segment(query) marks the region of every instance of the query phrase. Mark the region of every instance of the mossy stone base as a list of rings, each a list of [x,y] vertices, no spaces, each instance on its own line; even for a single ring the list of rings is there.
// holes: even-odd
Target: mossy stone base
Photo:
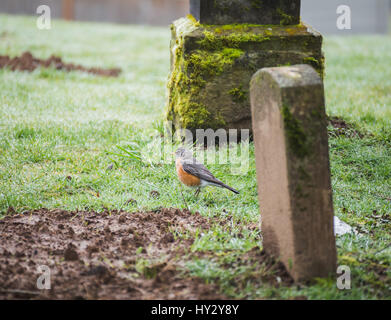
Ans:
[[[322,36],[305,24],[287,26],[265,25],[247,25],[243,24],[218,26],[204,25],[200,24],[191,16],[175,21],[172,26],[171,55],[171,71],[168,83],[168,96],[167,119],[173,121],[175,128],[200,129],[251,129],[251,112],[249,96],[249,86],[251,78],[256,71],[265,67],[281,66],[306,63],[312,65],[323,77],[324,61],[322,50]]]

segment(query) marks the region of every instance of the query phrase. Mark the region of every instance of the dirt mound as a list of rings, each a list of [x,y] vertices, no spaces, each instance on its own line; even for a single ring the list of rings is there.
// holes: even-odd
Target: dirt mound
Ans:
[[[357,137],[361,139],[364,137],[364,134],[360,132],[352,125],[348,123],[344,120],[340,118],[336,117],[331,117],[328,119],[329,125],[333,126],[333,131],[330,132],[331,135],[337,137],[341,136],[345,136],[350,138],[354,138]]]
[[[180,258],[187,254],[196,230],[209,228],[208,220],[199,215],[176,209],[163,209],[159,212],[141,213],[128,213],[120,211],[99,213],[91,212],[73,212],[42,209],[28,213],[5,217],[0,223],[0,299],[22,298],[27,299],[186,299],[216,299],[223,298],[214,285],[206,285],[202,279],[181,276],[180,267]],[[51,290],[37,290],[37,280],[43,273],[38,272],[38,266],[46,266],[50,268]],[[181,239],[176,237],[176,233],[187,234]]]
[[[73,71],[80,71],[89,73],[100,76],[113,77],[117,77],[121,73],[121,69],[117,68],[108,69],[94,68],[90,68],[84,67],[80,65],[76,65],[71,63],[64,63],[60,57],[52,55],[52,56],[45,60],[40,59],[36,58],[29,52],[24,52],[20,57],[16,57],[12,58],[8,56],[4,56],[0,55],[0,68],[8,68],[15,72],[17,70],[22,71],[26,71],[33,72],[36,68],[41,67],[47,68],[51,67],[58,70]]]

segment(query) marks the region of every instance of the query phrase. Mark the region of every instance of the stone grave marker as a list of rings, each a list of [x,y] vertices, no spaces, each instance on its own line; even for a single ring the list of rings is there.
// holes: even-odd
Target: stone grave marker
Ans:
[[[263,245],[265,251],[278,258],[284,263],[288,271],[296,281],[304,281],[317,277],[325,277],[336,272],[336,247],[333,229],[333,208],[330,175],[328,141],[323,82],[316,71],[309,65],[296,65],[288,67],[265,68],[257,72],[251,80],[251,102],[259,197],[262,223]]]
[[[172,26],[171,55],[171,70],[168,83],[167,119],[173,122],[176,129],[185,128],[193,130],[200,129],[251,129],[251,111],[249,95],[249,85],[252,75],[260,68],[298,64],[311,64],[323,77],[324,61],[322,50],[322,36],[300,20],[300,0],[264,0],[260,1],[248,0],[190,0],[192,14],[175,21]]]
[[[201,24],[216,24],[221,25],[242,23],[263,25],[276,24],[283,24],[290,25],[299,24],[300,20],[300,0],[293,0],[289,1],[279,0],[221,0],[217,1],[203,0],[190,0],[190,12]]]

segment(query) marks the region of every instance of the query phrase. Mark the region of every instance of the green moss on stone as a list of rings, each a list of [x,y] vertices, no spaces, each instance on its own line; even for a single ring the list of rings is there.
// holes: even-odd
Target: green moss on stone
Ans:
[[[203,97],[212,90],[205,87],[208,82],[212,83],[226,72],[234,67],[239,70],[246,68],[252,72],[252,66],[253,60],[248,61],[248,57],[245,57],[245,52],[252,50],[259,50],[259,43],[273,39],[274,43],[264,48],[279,46],[281,51],[286,50],[284,38],[295,32],[298,36],[302,34],[307,35],[307,28],[303,25],[286,27],[282,26],[263,26],[247,24],[241,24],[214,26],[200,25],[190,14],[187,18],[179,19],[172,29],[174,42],[172,44],[172,69],[168,83],[169,95],[167,113],[167,118],[174,121],[175,126],[185,128],[221,128],[227,124],[219,113],[219,109],[209,105],[209,101]],[[221,97],[225,98],[230,96],[232,101],[239,103],[248,100],[247,88],[238,87],[239,84],[232,83],[232,90],[221,92]],[[301,138],[306,139],[300,133],[300,126],[294,120],[288,127],[292,131],[291,138],[297,142],[293,144],[298,151],[303,152],[305,144],[300,144]],[[319,61],[317,70],[322,74],[323,62],[311,57],[303,61],[315,65],[315,61]],[[259,66],[254,64],[254,73]],[[241,66],[242,61],[248,65]]]
[[[180,33],[174,49],[175,53],[173,69],[168,84],[170,94],[169,101],[167,118],[174,121],[174,113],[178,119],[177,120],[183,128],[200,128],[212,126],[218,127],[226,125],[224,119],[218,115],[211,115],[206,106],[192,99],[196,100],[197,96],[205,86],[208,80],[213,78],[221,74],[226,70],[233,66],[236,61],[244,54],[243,50],[239,49],[241,44],[251,42],[260,42],[270,40],[262,34],[256,34],[244,31],[249,29],[252,25],[243,25],[221,26],[221,30],[212,28],[203,32],[204,37],[197,42],[200,49],[194,50],[187,54],[184,52],[183,39],[182,35],[186,34],[186,30],[193,30],[198,27],[195,19],[188,16],[187,22],[182,22],[179,29]],[[241,88],[235,88],[230,93],[234,101],[241,102],[247,100],[247,93]],[[229,32],[226,36],[219,34],[235,28],[235,33]],[[205,122],[207,118],[208,123]]]
[[[203,88],[208,78],[221,74],[228,66],[232,66],[236,59],[238,59],[243,53],[243,51],[238,49],[225,48],[221,50],[209,52],[205,50],[197,50],[189,55],[183,62],[184,69],[180,76],[189,75],[187,81],[193,90],[192,93],[196,93],[194,90],[198,91],[198,89]]]
[[[229,48],[225,48],[218,51],[213,51],[197,50],[191,54],[188,61],[186,61],[188,67],[191,67],[194,75],[200,74],[204,76],[215,75],[221,74],[227,65],[232,65],[236,59],[237,59],[243,54],[243,50]]]
[[[231,96],[233,101],[239,103],[243,102],[247,100],[248,93],[245,90],[244,91],[242,86],[238,87],[240,88],[234,88],[228,92]]]
[[[316,59],[313,57],[307,57],[303,59],[303,61],[304,63],[312,65],[314,68],[319,69],[320,65],[321,67],[321,62],[320,62]]]
[[[280,24],[283,25],[292,25],[295,19],[296,18],[292,16],[287,14],[280,8],[279,9],[278,7],[277,12],[280,16]]]
[[[244,53],[241,49],[227,47],[220,45],[211,47],[207,45],[188,54],[184,54],[183,39],[179,38],[180,40],[176,44],[173,71],[172,71],[168,84],[170,94],[167,119],[173,120],[173,112],[179,117],[180,125],[184,128],[202,128],[209,125],[221,126],[225,125],[224,120],[219,115],[214,115],[215,119],[211,122],[211,115],[206,106],[197,102],[192,100],[205,86],[208,79],[219,75],[234,64],[237,59]],[[208,124],[204,123],[208,118]],[[206,33],[206,37],[210,36]]]
[[[187,17],[194,25],[195,26],[200,26],[200,24],[192,14],[188,14]]]
[[[315,68],[320,75],[323,80],[324,77],[324,57],[321,57],[320,61],[317,59],[313,57],[307,57],[303,59],[303,63],[308,64]]]
[[[179,105],[179,110],[177,110],[178,114],[182,116],[182,126],[185,128],[203,127],[203,126],[206,121],[210,116],[210,112],[208,111],[206,106],[198,103],[193,102],[190,102]]]
[[[303,165],[301,164],[298,168],[298,175],[300,180],[308,182],[309,180],[310,182],[311,177],[306,170],[305,170]]]
[[[300,158],[306,157],[309,153],[308,145],[307,141],[307,137],[303,129],[299,120],[297,120],[291,112],[288,106],[284,105],[283,104],[282,113],[286,135],[289,142],[290,148],[293,154],[294,154]]]
[[[262,7],[262,1],[260,0],[252,0],[251,3],[252,8],[257,9],[261,9]]]
[[[212,31],[204,31],[204,38],[198,41],[198,43],[203,49],[208,50],[220,50],[224,48],[238,48],[242,45],[246,43],[253,42],[261,42],[266,41],[271,39],[266,37],[262,34],[256,34],[249,32],[238,32],[230,33],[226,35],[222,35],[220,32],[221,29],[217,28],[218,31],[210,32]]]

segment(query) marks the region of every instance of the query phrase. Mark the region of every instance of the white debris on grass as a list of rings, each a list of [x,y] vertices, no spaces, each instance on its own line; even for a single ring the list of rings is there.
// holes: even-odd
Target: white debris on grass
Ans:
[[[349,225],[341,220],[336,216],[334,218],[334,233],[339,236],[342,235],[349,233],[353,233],[354,231],[354,229]]]

